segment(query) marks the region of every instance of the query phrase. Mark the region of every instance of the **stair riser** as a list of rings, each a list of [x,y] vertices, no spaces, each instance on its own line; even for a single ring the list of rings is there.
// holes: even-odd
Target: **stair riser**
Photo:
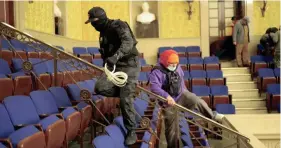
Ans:
[[[231,91],[230,89],[229,93],[232,94],[232,98],[235,99],[252,98],[259,98],[259,94],[258,91]]]
[[[228,83],[229,82],[246,82],[251,81],[251,76],[243,76],[245,75],[241,76],[237,75],[239,76],[225,76],[225,77]]]
[[[222,69],[223,68],[235,67],[236,66],[235,62],[222,62],[221,65]]]
[[[267,114],[267,110],[241,110],[237,109],[236,112],[236,114]]]
[[[257,108],[266,107],[266,102],[264,101],[234,101],[231,103],[235,105],[235,107],[240,108]]]
[[[225,74],[249,74],[249,70],[247,69],[222,69],[224,75]]]
[[[234,89],[232,90],[236,90],[251,89],[257,89],[257,84],[253,83],[240,83],[242,84],[238,83],[230,84],[228,83],[227,85],[229,90]]]

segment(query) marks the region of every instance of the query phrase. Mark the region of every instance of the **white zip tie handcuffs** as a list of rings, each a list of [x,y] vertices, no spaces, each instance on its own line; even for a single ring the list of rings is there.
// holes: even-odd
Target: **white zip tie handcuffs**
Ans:
[[[127,82],[128,76],[125,72],[115,72],[116,67],[114,64],[113,69],[114,70],[110,71],[109,70],[107,67],[107,63],[105,63],[104,70],[105,73],[107,77],[107,79],[116,85],[116,86],[121,87],[125,86]]]

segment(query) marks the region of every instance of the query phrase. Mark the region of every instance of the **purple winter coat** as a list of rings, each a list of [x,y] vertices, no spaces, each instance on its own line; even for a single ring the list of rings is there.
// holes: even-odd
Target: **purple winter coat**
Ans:
[[[149,75],[150,85],[150,89],[152,92],[157,94],[165,98],[167,98],[169,96],[168,92],[167,92],[164,90],[162,88],[165,83],[166,79],[166,74],[162,72],[158,69],[154,69]],[[178,72],[181,79],[181,87],[180,92],[178,96],[170,96],[173,97],[175,101],[177,101],[181,95],[184,90],[186,90],[186,87],[184,81],[184,73],[180,66],[177,66],[179,67],[175,70]]]

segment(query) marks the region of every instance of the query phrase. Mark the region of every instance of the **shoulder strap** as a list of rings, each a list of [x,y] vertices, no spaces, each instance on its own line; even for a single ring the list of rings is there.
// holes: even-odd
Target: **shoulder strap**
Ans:
[[[151,71],[149,72],[151,73],[155,70],[157,69],[161,71],[162,72],[167,75],[168,74],[168,70],[164,69],[160,64],[160,67],[153,67]],[[148,85],[150,83],[150,79],[147,80],[149,81],[145,84]]]

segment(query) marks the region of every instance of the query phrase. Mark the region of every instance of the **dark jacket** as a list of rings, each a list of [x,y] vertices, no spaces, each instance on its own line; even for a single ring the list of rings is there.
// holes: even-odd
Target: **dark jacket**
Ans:
[[[237,21],[234,27],[233,34],[233,42],[236,42],[238,44],[243,44],[244,42],[244,28],[241,22],[241,20]],[[250,29],[248,25],[248,42],[250,42]]]
[[[104,61],[109,57],[113,56],[115,54],[119,55],[120,59],[118,61],[116,65],[117,67],[124,66],[122,67],[130,66],[137,67],[135,59],[136,60],[138,55],[138,51],[136,47],[137,42],[132,32],[127,23],[120,20],[108,20],[108,22],[105,31],[100,32],[100,39],[99,37],[100,46],[101,50],[100,50],[102,57]],[[134,60],[131,62],[129,61]]]

